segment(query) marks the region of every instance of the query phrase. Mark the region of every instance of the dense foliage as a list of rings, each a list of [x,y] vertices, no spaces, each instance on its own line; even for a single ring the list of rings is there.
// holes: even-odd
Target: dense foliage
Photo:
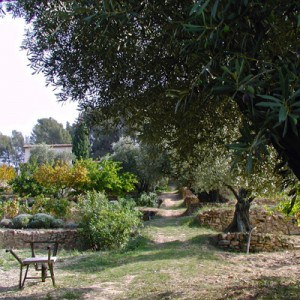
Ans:
[[[132,174],[128,172],[122,172],[121,163],[112,160],[107,157],[98,162],[94,161],[90,159],[86,160],[78,160],[72,165],[68,163],[59,162],[52,164],[25,163],[20,166],[20,172],[18,176],[14,178],[11,182],[13,190],[21,196],[29,196],[48,195],[58,197],[63,197],[71,192],[76,194],[85,193],[92,190],[104,192],[112,196],[121,196],[128,192],[133,191],[137,182],[136,177]]]
[[[0,166],[0,187],[1,185],[1,184],[9,181],[15,178],[17,174],[14,168],[5,164],[1,165]]]
[[[13,130],[11,136],[7,136],[0,133],[0,161],[1,161],[10,165],[12,165],[17,168],[22,161],[23,163],[24,152],[23,148],[24,144],[24,138],[21,132],[19,132],[15,130]]]
[[[198,140],[210,133],[209,123],[213,130],[219,127],[224,118],[233,116],[238,109],[246,119],[241,126],[246,129],[236,148],[240,153],[247,151],[246,159],[250,160],[262,152],[267,153],[264,144],[271,142],[293,170],[298,177],[299,161],[297,153],[300,153],[298,136],[299,56],[297,49],[299,29],[299,1],[235,1],[157,1],[136,3],[132,1],[47,1],[41,2],[19,0],[10,5],[13,13],[23,17],[31,24],[24,46],[29,52],[32,67],[44,73],[49,81],[61,90],[60,96],[62,100],[70,99],[77,100],[86,111],[98,112],[98,117],[114,116],[137,128],[141,129],[145,136],[155,141],[167,135],[176,146],[178,139],[185,136]],[[223,105],[223,110],[216,114],[215,109]]]
[[[95,192],[89,192],[82,200],[80,206],[81,207],[80,211],[82,218],[80,225],[81,233],[85,241],[85,245],[89,248],[92,248],[96,250],[105,249],[115,249],[124,247],[132,236],[136,233],[138,228],[141,224],[140,213],[136,210],[133,207],[130,203],[122,202],[109,202],[104,194]]]
[[[83,187],[82,186],[83,191],[92,191],[105,192],[112,196],[120,196],[128,192],[133,191],[137,182],[136,177],[132,173],[126,172],[122,172],[121,163],[111,160],[108,156],[103,158],[100,162],[96,162],[90,159],[81,161],[81,164],[87,169],[88,175],[88,180]]]
[[[83,165],[78,162],[73,165],[59,162],[53,165],[47,164],[43,164],[37,168],[32,177],[43,187],[52,193],[58,195],[62,196],[71,189],[75,190],[80,189],[89,181],[87,169]]]
[[[43,143],[51,145],[52,144],[66,144],[71,143],[71,137],[68,131],[64,128],[62,124],[58,123],[55,119],[51,118],[45,118],[41,119],[38,119],[36,124],[33,128],[30,138],[30,142],[33,144],[41,144]]]
[[[139,192],[146,192],[153,191],[161,185],[163,184],[170,174],[170,162],[169,157],[166,151],[157,145],[148,145],[144,143],[138,142],[129,137],[121,137],[117,142],[113,144],[113,151],[112,158],[117,161],[121,162],[123,169],[134,174],[137,176],[137,188]]]
[[[73,154],[66,151],[63,151],[57,152],[52,149],[51,146],[44,143],[40,144],[37,144],[33,146],[31,146],[29,162],[30,163],[41,165],[44,164],[50,164],[52,165],[59,162],[62,163],[71,163],[74,158]]]
[[[35,163],[24,163],[20,165],[20,170],[18,176],[17,176],[10,182],[12,187],[13,191],[23,197],[24,196],[32,196],[32,197],[40,195],[46,193],[46,189],[41,186],[34,178],[34,174],[38,168],[38,165]]]
[[[70,201],[68,199],[64,198],[53,198],[40,196],[36,196],[38,197],[35,197],[34,202],[30,209],[27,208],[27,211],[33,214],[42,213],[50,214],[51,215],[55,217],[60,218],[66,219],[70,216],[70,212],[72,205]]]
[[[143,192],[139,197],[134,200],[137,206],[146,207],[157,207],[158,205],[158,197],[156,193],[152,192],[149,193]]]
[[[74,125],[72,140],[72,146],[73,144],[72,151],[77,159],[86,159],[90,157],[90,146],[89,135],[89,131],[86,125],[83,121],[79,121],[78,123]]]

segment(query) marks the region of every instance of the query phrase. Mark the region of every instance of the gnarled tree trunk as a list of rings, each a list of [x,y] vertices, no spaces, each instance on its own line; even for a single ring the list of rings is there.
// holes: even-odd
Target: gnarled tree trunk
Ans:
[[[240,189],[238,193],[230,186],[226,186],[233,192],[237,200],[236,206],[235,207],[235,211],[233,219],[229,226],[223,231],[228,232],[250,232],[252,228],[250,220],[250,216],[249,213],[251,202],[255,199],[252,197],[248,197],[249,193],[246,189],[242,188]]]

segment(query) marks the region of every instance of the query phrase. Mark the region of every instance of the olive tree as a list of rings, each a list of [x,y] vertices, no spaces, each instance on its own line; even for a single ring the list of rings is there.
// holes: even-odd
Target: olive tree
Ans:
[[[49,84],[53,84],[59,91],[59,99],[78,101],[82,109],[94,116],[94,120],[112,118],[142,133],[140,137],[159,144],[166,136],[171,147],[180,149],[181,154],[187,156],[198,142],[212,137],[214,133],[228,118],[234,120],[235,114],[242,114],[243,120],[236,125],[241,127],[241,134],[231,146],[242,160],[246,160],[248,169],[253,169],[255,161],[269,155],[267,146],[271,145],[300,180],[299,99],[300,92],[299,75],[299,18],[300,4],[298,0],[287,1],[275,0],[260,1],[256,0],[205,0],[192,1],[187,0],[147,1],[57,1],[17,0],[8,4],[8,8],[14,15],[23,17],[30,23],[23,46],[28,52],[32,68],[43,73]]]
[[[130,172],[136,175],[138,182],[136,185],[139,192],[146,192],[153,191],[163,183],[170,174],[170,164],[167,152],[162,150],[162,148],[157,146],[144,144],[136,141],[129,137],[121,137],[118,142],[113,144],[113,151],[112,158],[118,161],[122,162],[122,166],[125,171]]]

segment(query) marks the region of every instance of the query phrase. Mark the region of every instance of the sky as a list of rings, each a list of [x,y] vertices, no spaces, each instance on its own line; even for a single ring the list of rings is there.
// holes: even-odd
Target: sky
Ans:
[[[42,74],[32,74],[33,70],[28,66],[29,62],[26,56],[26,51],[20,49],[23,38],[25,24],[23,20],[19,19],[13,19],[7,15],[3,18],[0,18],[0,132],[5,135],[11,136],[12,130],[16,130],[22,132],[24,136],[30,136],[32,130],[38,119],[51,117],[60,123],[65,127],[67,121],[72,124],[76,119],[78,115],[77,105],[73,102],[58,103],[52,87],[45,85],[45,79]]]

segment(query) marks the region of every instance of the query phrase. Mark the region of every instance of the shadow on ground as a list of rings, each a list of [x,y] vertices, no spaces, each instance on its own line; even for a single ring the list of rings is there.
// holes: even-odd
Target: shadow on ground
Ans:
[[[3,299],[0,294],[0,299],[11,300],[19,300],[17,299],[23,300],[44,299],[50,300],[67,299],[82,299],[86,298],[84,296],[89,294],[94,290],[91,288],[64,288],[62,289],[58,288],[48,292],[48,293],[43,292],[35,293],[30,293],[30,295],[22,295],[23,290],[20,291],[17,286],[15,287],[11,287],[13,292],[13,290],[17,291],[12,295],[7,294]],[[25,294],[26,292],[26,287],[24,290]]]
[[[68,270],[84,273],[96,272],[114,268],[129,264],[132,264],[140,262],[149,262],[172,259],[179,260],[195,256],[197,259],[218,260],[218,256],[209,251],[199,251],[202,244],[203,245],[207,245],[212,236],[210,235],[202,235],[186,241],[181,241],[177,240],[168,242],[160,243],[159,245],[155,244],[150,240],[147,241],[148,245],[143,250],[135,251],[129,251],[125,258],[124,255],[116,253],[114,254],[110,253],[110,254],[101,252],[95,253],[90,253],[84,256],[80,256],[76,259],[72,258],[67,260],[60,265],[61,270]],[[190,251],[186,251],[188,247]]]
[[[230,299],[265,300],[296,300],[300,299],[300,282],[290,282],[289,278],[283,277],[274,277],[262,276],[255,279],[254,281],[246,282],[236,285],[230,286],[228,290],[224,291],[224,296],[218,300]]]

